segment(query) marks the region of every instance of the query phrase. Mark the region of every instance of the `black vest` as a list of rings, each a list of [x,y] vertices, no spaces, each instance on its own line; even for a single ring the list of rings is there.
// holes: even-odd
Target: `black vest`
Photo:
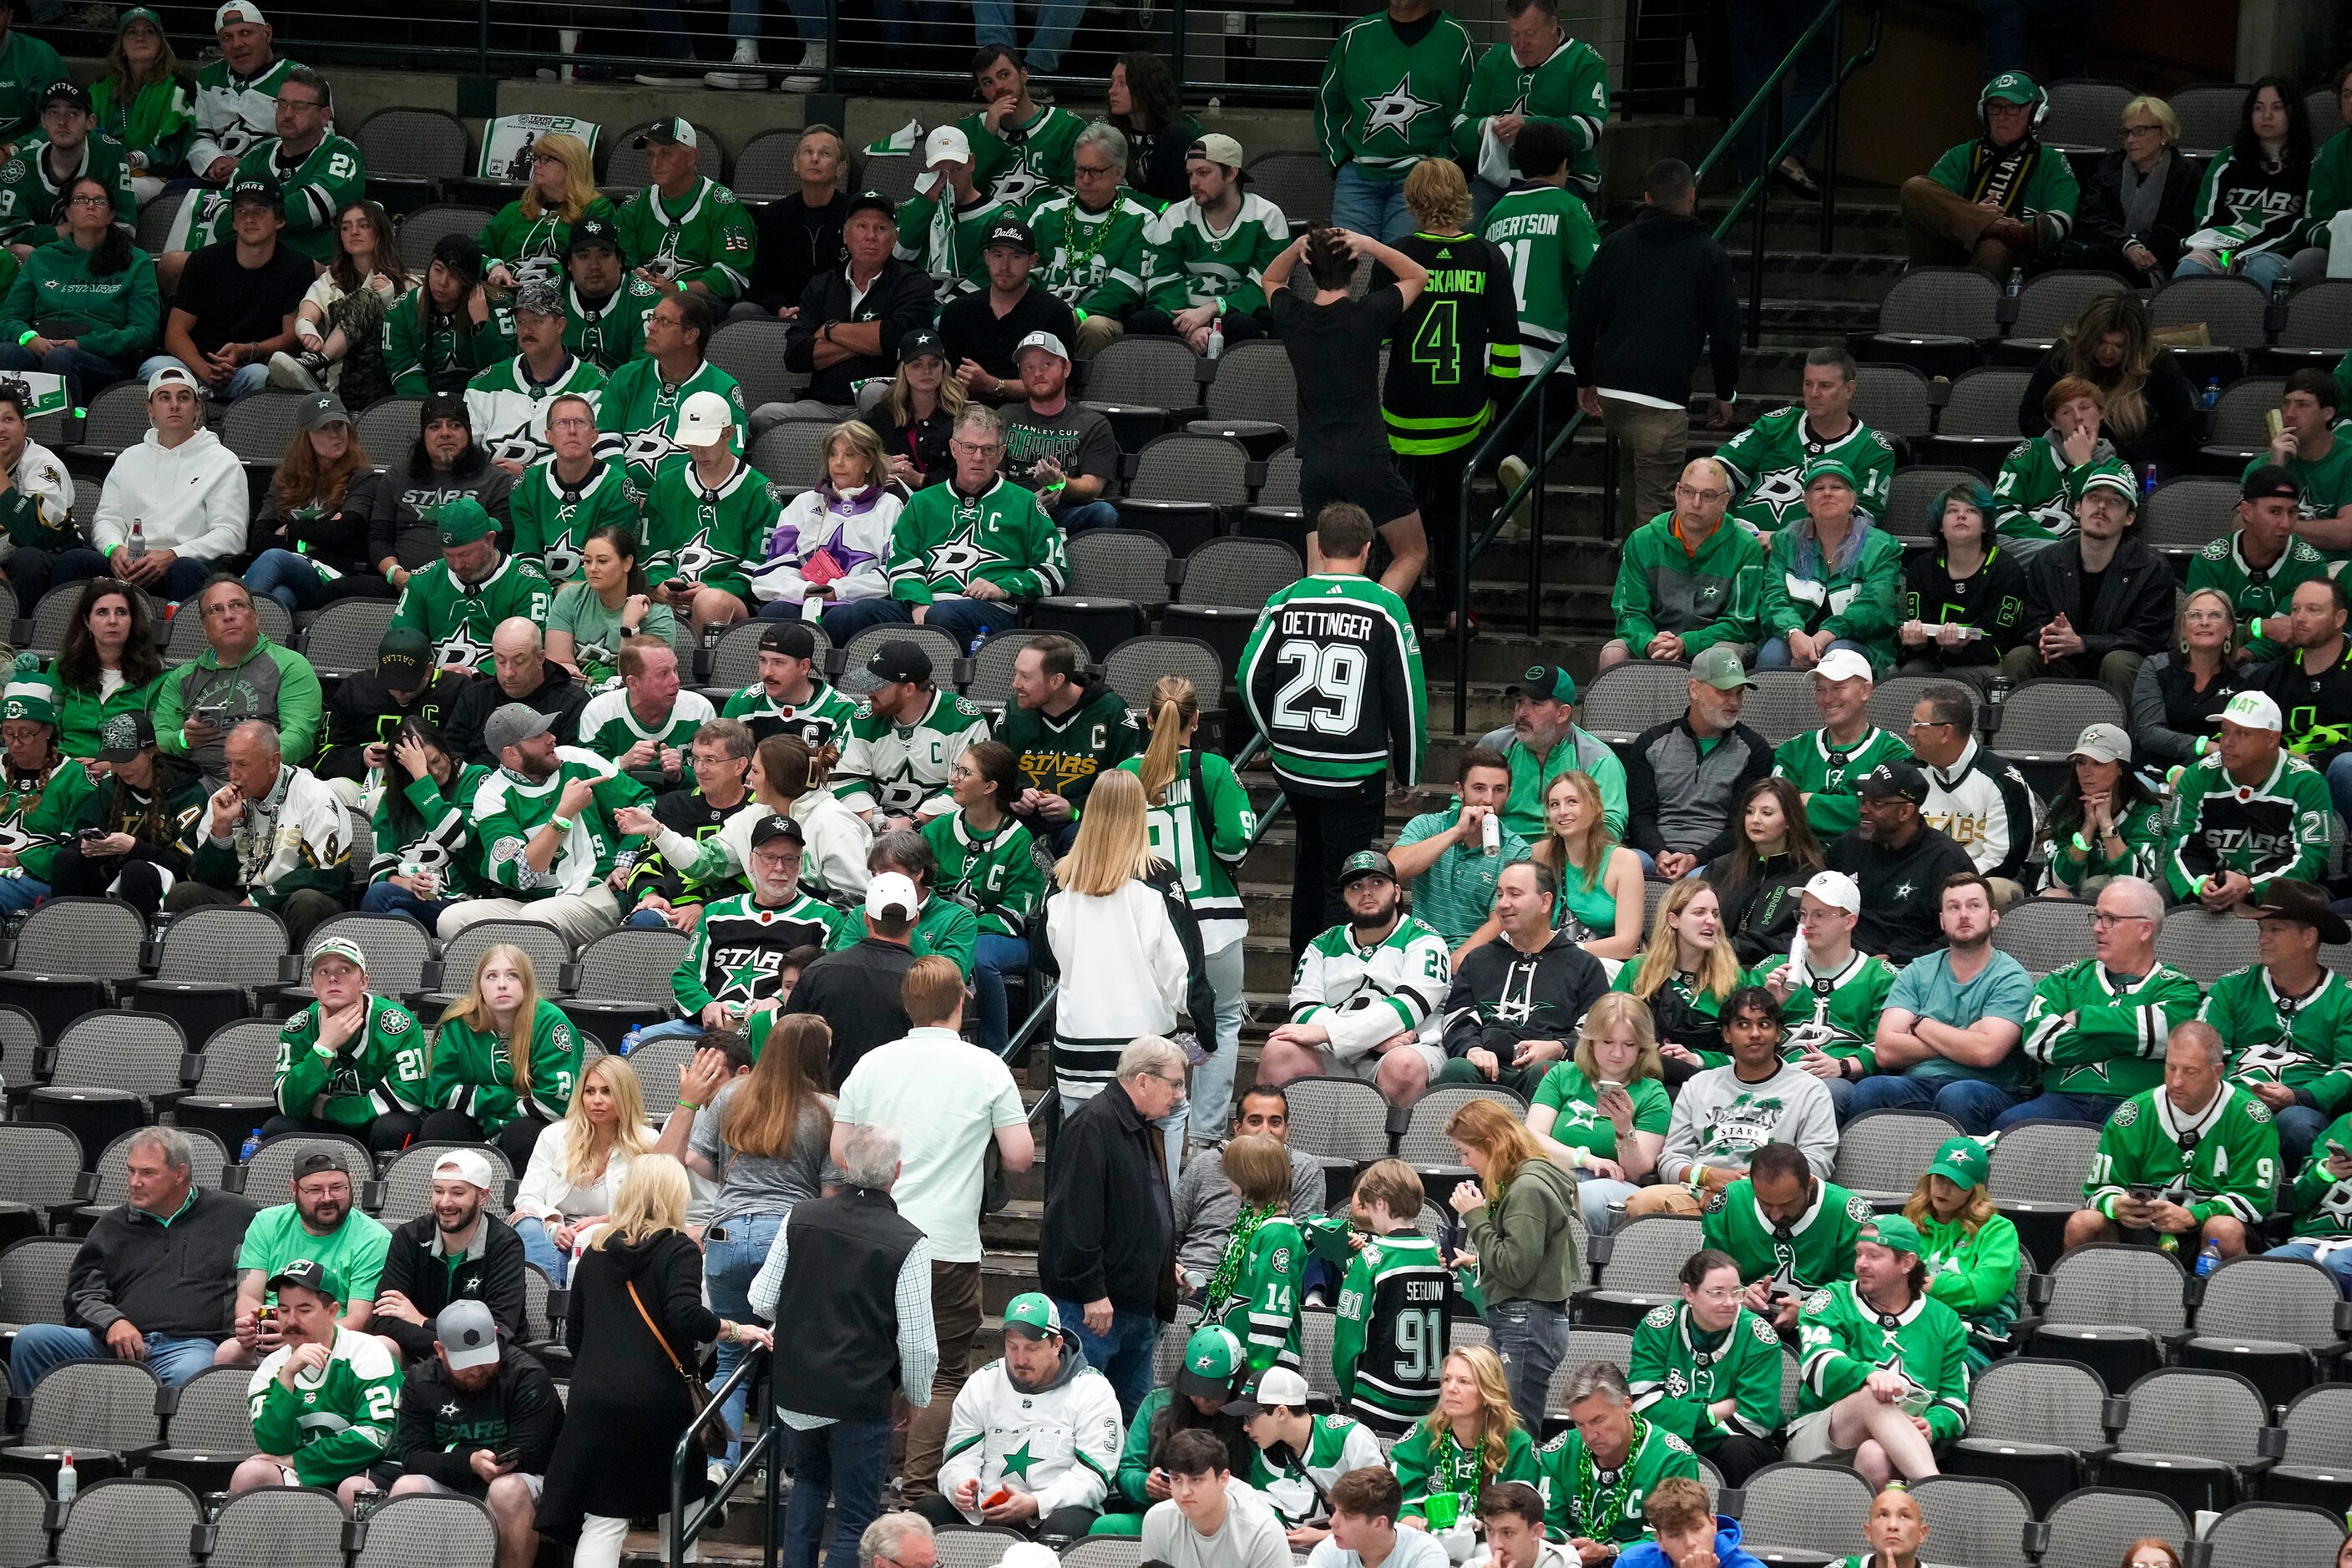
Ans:
[[[779,1406],[802,1414],[842,1420],[873,1421],[889,1418],[891,1396],[900,1385],[896,1289],[902,1265],[924,1233],[900,1215],[886,1193],[854,1187],[833,1196],[799,1202],[787,1218],[788,1260],[775,1310],[774,1395]]]

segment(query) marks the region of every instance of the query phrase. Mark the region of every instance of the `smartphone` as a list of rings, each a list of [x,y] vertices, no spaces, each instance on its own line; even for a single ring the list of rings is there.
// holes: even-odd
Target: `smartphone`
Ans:
[[[2352,1161],[2352,1151],[2347,1151],[2344,1145],[2331,1139],[2328,1144],[2329,1154],[2334,1158],[2339,1160]]]
[[[2155,1201],[2157,1194],[2154,1187],[2142,1184],[2136,1184],[2127,1188],[2128,1194],[2136,1203],[2147,1204]]]
[[[77,830],[76,837],[84,842],[89,842],[107,837],[110,836],[107,829],[100,827],[87,827]]]
[[[497,1453],[494,1457],[494,1463],[502,1468],[513,1467],[520,1462],[520,1449],[514,1447],[510,1447]]]

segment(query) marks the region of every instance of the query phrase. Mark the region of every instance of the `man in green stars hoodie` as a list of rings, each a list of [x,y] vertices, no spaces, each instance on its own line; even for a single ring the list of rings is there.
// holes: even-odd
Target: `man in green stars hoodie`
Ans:
[[[1947,151],[1927,174],[1905,181],[1899,196],[1912,265],[1972,265],[2004,282],[2013,268],[2031,267],[2070,232],[2080,191],[2064,156],[2040,143],[2034,131],[2048,108],[2048,95],[2021,70],[1996,75],[1983,89],[1977,109],[1981,136]]]
[[[1635,658],[1684,660],[1717,643],[1751,644],[1756,640],[1757,600],[1764,557],[1762,548],[1745,528],[1724,524],[1732,485],[1725,468],[1711,457],[1688,462],[1676,486],[1675,508],[1635,531],[1624,547],[1611,603],[1617,634],[1601,651],[1601,668]]]

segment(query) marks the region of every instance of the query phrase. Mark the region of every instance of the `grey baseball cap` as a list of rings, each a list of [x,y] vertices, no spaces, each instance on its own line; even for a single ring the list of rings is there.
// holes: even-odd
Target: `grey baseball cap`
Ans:
[[[459,1299],[443,1309],[435,1321],[435,1335],[451,1369],[462,1370],[496,1363],[501,1357],[497,1325],[488,1307],[479,1300]]]
[[[495,710],[483,727],[484,744],[493,757],[500,757],[506,748],[548,731],[554,727],[553,716],[541,713],[520,702],[509,702]]]
[[[1754,688],[1756,682],[1749,678],[1737,650],[1730,645],[1718,643],[1701,651],[1694,659],[1691,666],[1691,679],[1720,690]]]

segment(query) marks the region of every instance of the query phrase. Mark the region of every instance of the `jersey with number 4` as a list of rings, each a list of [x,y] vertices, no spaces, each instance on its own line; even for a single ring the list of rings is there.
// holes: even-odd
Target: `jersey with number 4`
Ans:
[[[1380,1436],[1400,1438],[1434,1405],[1449,1342],[1449,1319],[1457,1287],[1433,1239],[1409,1230],[1369,1239],[1349,1266],[1336,1308],[1332,1367],[1340,1391],[1340,1409]]]
[[[1516,300],[1506,258],[1498,247],[1477,236],[1416,233],[1399,241],[1398,250],[1423,265],[1429,274],[1423,289],[1394,327],[1382,403],[1391,449],[1408,455],[1441,453],[1466,446],[1484,429],[1493,408],[1508,396],[1521,368]]]
[[[1559,185],[1516,184],[1488,211],[1482,233],[1502,251],[1510,275],[1522,347],[1521,374],[1534,375],[1565,340],[1576,284],[1597,249],[1600,237],[1584,200]]]
[[[1327,574],[1307,576],[1272,595],[1244,650],[1239,684],[1253,719],[1270,742],[1275,772],[1286,789],[1317,795],[1344,795],[1392,768],[1397,786],[1416,784],[1426,737],[1426,691],[1421,652],[1410,613],[1401,599],[1379,583],[1356,574]]]

